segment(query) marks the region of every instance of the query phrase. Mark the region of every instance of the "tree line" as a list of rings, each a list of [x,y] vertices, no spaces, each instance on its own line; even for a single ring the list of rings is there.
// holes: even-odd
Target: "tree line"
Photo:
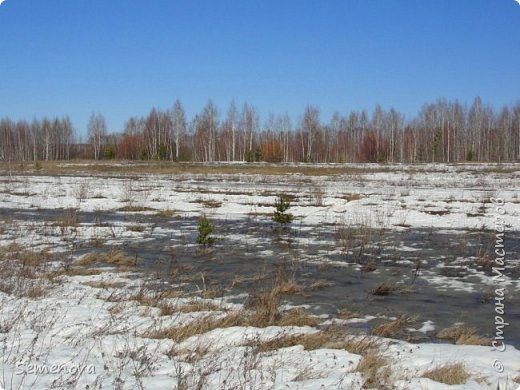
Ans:
[[[109,132],[103,114],[93,113],[87,123],[88,140],[82,143],[69,118],[46,118],[31,121],[13,121],[8,118],[0,119],[0,160],[23,161],[83,159],[127,159],[131,160],[210,161],[323,162],[397,162],[406,163],[480,161],[493,162],[520,160],[520,103],[497,110],[483,103],[480,97],[476,97],[470,106],[441,98],[433,103],[425,104],[414,117],[405,120],[404,115],[392,108],[385,110],[378,104],[370,114],[365,110],[344,113],[335,112],[327,123],[322,121],[319,108],[310,104],[294,124],[288,114],[277,115],[271,114],[261,123],[258,110],[246,102],[239,108],[233,101],[223,113],[211,100],[189,121],[181,101],[177,99],[169,110],[161,110],[154,108],[145,117],[131,117],[126,123],[122,132]]]

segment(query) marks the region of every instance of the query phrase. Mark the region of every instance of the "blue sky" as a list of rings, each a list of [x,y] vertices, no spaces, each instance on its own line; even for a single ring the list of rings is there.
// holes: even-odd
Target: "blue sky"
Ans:
[[[295,121],[308,103],[321,107],[322,120],[327,121],[335,110],[344,113],[365,108],[371,112],[376,104],[397,109],[410,117],[425,103],[444,97],[470,103],[476,95],[495,107],[520,101],[520,5],[513,0],[405,0],[281,1],[211,0],[205,1],[119,0],[6,0],[0,6],[0,116],[15,119],[69,115],[78,131],[84,134],[89,115],[95,111],[105,115],[110,131],[120,131],[130,115],[146,115],[152,107],[170,108],[176,98],[181,98],[190,119],[211,98],[218,106],[223,117],[232,98],[240,105],[245,101],[254,105],[264,120],[269,113],[289,113]]]

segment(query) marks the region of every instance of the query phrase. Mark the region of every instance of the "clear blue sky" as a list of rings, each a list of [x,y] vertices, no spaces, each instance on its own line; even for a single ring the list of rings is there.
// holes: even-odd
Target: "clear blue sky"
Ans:
[[[69,115],[78,131],[84,134],[89,115],[94,111],[105,114],[110,131],[120,131],[130,115],[146,115],[153,106],[163,109],[170,108],[177,97],[181,99],[190,118],[212,98],[223,117],[232,98],[240,105],[245,101],[255,105],[264,120],[270,112],[288,112],[295,120],[308,103],[321,107],[322,119],[328,121],[332,112],[366,108],[370,113],[378,102],[385,108],[394,107],[408,116],[415,114],[425,102],[431,102],[441,96],[470,103],[477,94],[494,107],[518,102],[520,98],[520,5],[513,0],[358,0],[324,1],[170,0],[6,0],[0,7],[0,117],[8,116],[14,119]]]

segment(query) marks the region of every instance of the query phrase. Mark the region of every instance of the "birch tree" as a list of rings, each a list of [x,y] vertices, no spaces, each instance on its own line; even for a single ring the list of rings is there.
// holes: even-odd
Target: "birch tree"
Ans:
[[[106,134],[106,124],[105,119],[103,115],[98,113],[99,114],[92,113],[89,119],[87,127],[88,131],[89,141],[93,149],[94,153],[94,159],[99,160],[101,153],[102,145],[102,141]],[[47,148],[46,155],[48,159],[48,146]]]

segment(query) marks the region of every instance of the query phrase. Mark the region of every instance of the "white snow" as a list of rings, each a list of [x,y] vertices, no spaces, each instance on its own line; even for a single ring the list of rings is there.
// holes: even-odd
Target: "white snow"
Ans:
[[[287,335],[312,334],[318,330],[311,327],[234,327],[212,330],[177,343],[167,338],[157,339],[147,338],[148,331],[183,325],[214,312],[177,313],[161,317],[159,309],[140,305],[135,300],[114,298],[131,296],[149,276],[103,268],[101,275],[65,276],[46,282],[46,293],[41,297],[22,297],[0,292],[0,387],[8,389],[50,388],[129,389],[201,388],[206,389],[362,389],[364,378],[355,368],[363,357],[344,350],[325,348],[309,351],[298,345],[267,352],[256,352],[254,345]],[[364,166],[368,173],[310,177],[302,175],[273,176],[269,175],[191,174],[106,177],[100,174],[88,176],[4,176],[0,184],[0,207],[6,216],[18,209],[38,213],[40,209],[53,209],[65,214],[67,209],[99,213],[101,219],[105,211],[115,211],[126,206],[146,207],[152,211],[135,212],[136,216],[172,210],[173,216],[192,217],[205,213],[224,220],[269,219],[276,193],[282,188],[298,197],[290,211],[296,216],[295,227],[302,223],[307,230],[327,223],[398,229],[428,228],[453,234],[484,227],[494,229],[496,213],[491,197],[505,199],[505,214],[501,215],[508,230],[520,230],[519,172],[516,165],[469,164],[461,165],[396,165],[381,173],[377,165]],[[402,341],[378,338],[383,355],[391,361],[392,379],[397,389],[514,389],[519,386],[512,381],[520,376],[520,351],[508,344],[504,353],[490,347],[431,343],[413,344]],[[131,230],[134,223],[122,220],[86,223],[73,227],[61,227],[41,222],[29,222],[14,219],[0,229],[0,245],[18,244],[36,249],[46,248],[66,253],[73,241],[103,240],[106,245],[116,245],[134,240],[147,240],[151,234],[182,237],[185,232],[167,230],[142,223],[143,232]],[[425,372],[448,363],[463,362],[471,377],[465,384],[449,386],[421,377]],[[473,284],[422,270],[421,276],[440,289],[474,291]],[[242,309],[225,298],[207,301],[226,311]],[[322,324],[344,324],[370,321],[373,316],[345,320],[327,319]],[[309,190],[311,184],[320,187],[324,194],[320,205],[312,199]],[[269,242],[259,237],[236,235],[227,239],[246,240],[252,245]],[[415,332],[427,333],[436,329],[434,321],[425,321]],[[506,284],[516,292],[520,291],[520,282],[506,276]],[[471,274],[477,282],[491,284],[490,278],[482,274]],[[169,298],[176,305],[185,304],[194,297]],[[420,249],[398,245],[402,251],[416,252]],[[92,287],[101,282],[118,287]],[[267,256],[274,254],[270,248],[261,252]],[[518,261],[518,253],[510,261]]]

